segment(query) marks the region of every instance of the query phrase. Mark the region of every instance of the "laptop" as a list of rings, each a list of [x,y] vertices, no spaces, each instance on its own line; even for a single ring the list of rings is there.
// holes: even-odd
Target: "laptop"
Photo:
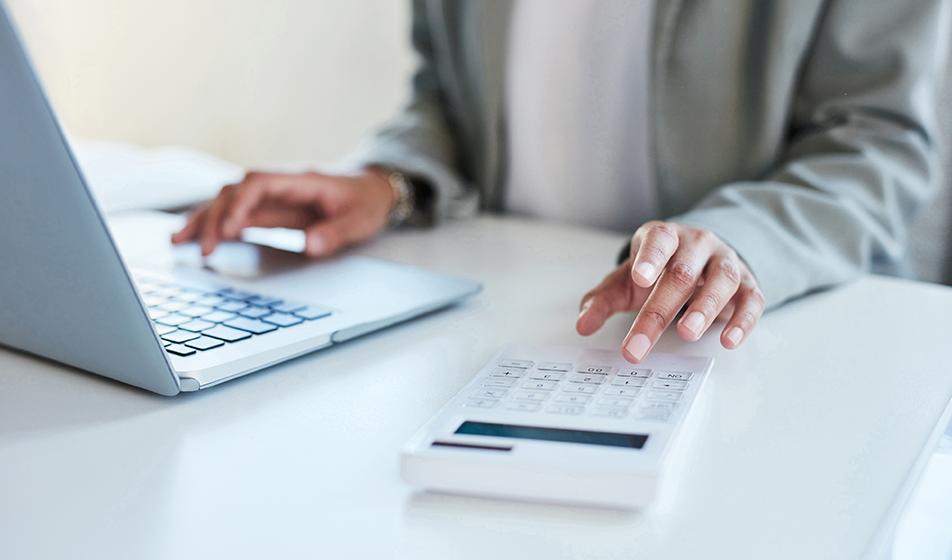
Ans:
[[[299,289],[292,298],[277,290],[284,284],[265,275],[233,285],[211,274],[185,270],[172,264],[132,269],[127,266],[91,194],[4,5],[0,2],[0,151],[0,344],[164,395],[199,390],[278,363],[452,305],[480,291],[476,283],[378,259],[349,255],[296,270],[299,285],[314,286],[313,291]]]

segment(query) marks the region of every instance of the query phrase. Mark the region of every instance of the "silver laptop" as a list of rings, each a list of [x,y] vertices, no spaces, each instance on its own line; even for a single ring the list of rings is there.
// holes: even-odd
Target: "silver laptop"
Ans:
[[[37,78],[5,7],[0,1],[0,216],[0,344],[44,357],[164,395],[201,389],[450,305],[479,291],[478,284],[389,262],[361,257],[344,257],[300,270],[315,289],[291,298],[262,288],[280,286],[281,282],[244,282],[240,288],[216,281],[214,275],[186,274],[174,267],[157,267],[141,272],[127,268],[94,201]]]

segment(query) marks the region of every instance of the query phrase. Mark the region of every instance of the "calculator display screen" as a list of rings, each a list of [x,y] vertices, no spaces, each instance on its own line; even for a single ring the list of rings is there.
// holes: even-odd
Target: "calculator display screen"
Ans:
[[[456,430],[456,434],[488,436],[585,444],[641,449],[649,437],[645,434],[632,434],[588,431],[491,423],[468,421],[464,421]]]

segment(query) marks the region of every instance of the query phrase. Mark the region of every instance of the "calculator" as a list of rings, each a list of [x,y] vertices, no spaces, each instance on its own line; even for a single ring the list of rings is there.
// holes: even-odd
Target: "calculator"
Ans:
[[[460,494],[636,509],[646,506],[656,498],[675,443],[714,363],[712,358],[653,353],[641,364],[628,363],[618,350],[577,349],[561,347],[510,347],[494,358],[409,441],[401,455],[402,476],[410,485],[427,490]]]

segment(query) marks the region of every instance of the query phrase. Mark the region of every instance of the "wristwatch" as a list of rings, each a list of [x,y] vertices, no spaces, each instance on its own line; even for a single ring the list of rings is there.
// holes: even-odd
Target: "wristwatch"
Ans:
[[[389,223],[393,228],[404,224],[411,218],[415,210],[415,193],[413,185],[404,174],[390,169],[387,178],[393,192],[395,201],[389,217]]]

